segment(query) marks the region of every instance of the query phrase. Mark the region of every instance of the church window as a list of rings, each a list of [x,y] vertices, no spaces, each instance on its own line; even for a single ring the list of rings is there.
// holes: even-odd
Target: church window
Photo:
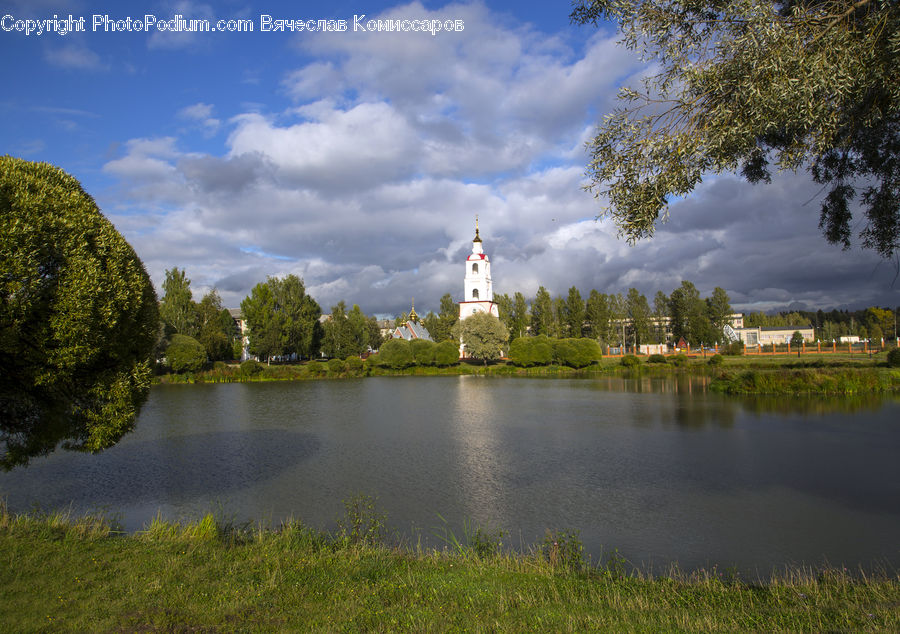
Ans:
[[[472,266],[472,273],[474,274],[478,274],[478,265],[477,263],[473,263]]]
[[[472,298],[475,300],[479,299],[479,294],[478,289],[473,289],[472,292]]]

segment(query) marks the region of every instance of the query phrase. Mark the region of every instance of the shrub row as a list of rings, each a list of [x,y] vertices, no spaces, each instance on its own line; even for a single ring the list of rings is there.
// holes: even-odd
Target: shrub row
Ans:
[[[532,337],[521,337],[514,339],[509,348],[509,358],[512,363],[520,367],[528,367],[553,364],[564,365],[576,368],[586,367],[601,359],[602,354],[600,346],[595,340],[583,338],[551,339],[543,334]]]
[[[378,354],[369,358],[368,362],[373,365],[394,369],[401,369],[415,365],[420,366],[432,366],[445,367],[458,364],[459,360],[459,345],[453,341],[444,341],[438,344],[432,341],[419,339],[408,341],[401,339],[391,339],[382,344]]]

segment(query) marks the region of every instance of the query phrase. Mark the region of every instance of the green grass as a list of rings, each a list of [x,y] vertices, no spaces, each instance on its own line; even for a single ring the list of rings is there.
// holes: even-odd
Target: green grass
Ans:
[[[620,357],[605,357],[594,365],[581,369],[555,365],[521,368],[500,361],[486,365],[479,362],[465,362],[449,367],[417,366],[401,369],[365,366],[358,372],[332,372],[320,367],[318,372],[311,372],[308,364],[262,365],[259,373],[252,376],[242,374],[238,365],[217,363],[214,368],[194,374],[157,376],[158,383],[254,382],[263,381],[342,379],[369,376],[457,376],[461,375],[534,377],[659,376],[688,373],[713,378],[711,389],[727,394],[831,394],[838,395],[895,392],[900,391],[900,370],[886,367],[886,354],[821,354],[809,353],[799,357],[795,354],[723,356],[717,365],[710,364],[711,353],[705,356],[698,354],[669,356],[666,363],[647,363],[647,357],[639,357],[637,365],[625,367]]]
[[[261,631],[736,631],[900,631],[900,579],[895,575],[851,575],[842,570],[791,569],[760,583],[750,583],[714,572],[672,572],[652,578],[626,570],[615,560],[603,567],[554,565],[552,551],[541,547],[523,555],[489,549],[468,547],[457,543],[445,550],[391,547],[352,537],[353,528],[330,536],[291,521],[275,531],[220,525],[211,515],[193,524],[170,524],[158,519],[144,532],[129,536],[118,534],[104,518],[42,517],[13,515],[0,505],[0,618],[6,631]]]
[[[750,369],[724,371],[713,379],[710,385],[711,390],[733,395],[742,394],[776,394],[781,395],[806,394],[844,395],[883,393],[900,390],[900,371],[878,368],[842,368],[838,367],[824,368],[800,368]]]

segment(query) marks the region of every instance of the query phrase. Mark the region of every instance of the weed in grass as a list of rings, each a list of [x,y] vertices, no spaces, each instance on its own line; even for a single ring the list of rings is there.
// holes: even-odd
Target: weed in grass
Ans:
[[[463,520],[463,531],[464,541],[460,540],[449,526],[448,522],[439,513],[438,516],[443,525],[432,530],[432,534],[448,547],[450,551],[458,555],[465,555],[470,554],[479,559],[487,559],[500,555],[503,550],[503,538],[506,533],[502,529],[477,526],[471,520]]]
[[[363,545],[368,546],[381,545],[385,543],[386,535],[386,515],[377,511],[376,506],[377,498],[362,494],[358,494],[344,501],[345,515],[337,521],[339,534],[346,544],[356,546]]]
[[[578,531],[574,531],[548,530],[540,546],[540,552],[542,559],[548,563],[552,569],[568,572],[579,572],[585,568],[584,550]]]

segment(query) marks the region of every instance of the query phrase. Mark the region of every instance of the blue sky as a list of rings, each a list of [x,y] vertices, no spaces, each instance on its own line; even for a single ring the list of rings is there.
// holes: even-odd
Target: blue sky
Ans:
[[[574,284],[582,291],[623,292],[633,285],[650,297],[659,289],[667,293],[689,278],[706,294],[721,285],[743,310],[802,305],[821,308],[898,303],[895,266],[857,248],[844,252],[825,243],[817,227],[820,192],[804,174],[781,174],[768,186],[751,186],[728,174],[706,179],[693,195],[671,206],[672,219],[650,240],[629,247],[607,221],[594,221],[601,204],[583,190],[586,142],[603,114],[615,106],[616,89],[647,71],[634,55],[617,45],[614,30],[569,25],[567,3],[426,3],[148,2],[93,3],[33,0],[0,4],[9,31],[0,30],[0,118],[0,152],[57,164],[76,176],[138,252],[159,290],[166,268],[186,268],[197,298],[215,285],[228,306],[237,306],[253,285],[269,275],[299,274],[325,311],[342,298],[370,313],[400,313],[415,296],[418,313],[437,308],[440,296],[448,292],[460,299],[464,264],[478,213],[497,291],[533,295],[540,283],[561,296]],[[253,33],[93,32],[93,15],[124,18],[251,20]],[[354,15],[369,18],[462,20],[462,32],[353,32]],[[347,32],[259,32],[263,17],[347,20]],[[86,33],[27,35],[13,28],[18,20],[54,18],[85,17]]]

